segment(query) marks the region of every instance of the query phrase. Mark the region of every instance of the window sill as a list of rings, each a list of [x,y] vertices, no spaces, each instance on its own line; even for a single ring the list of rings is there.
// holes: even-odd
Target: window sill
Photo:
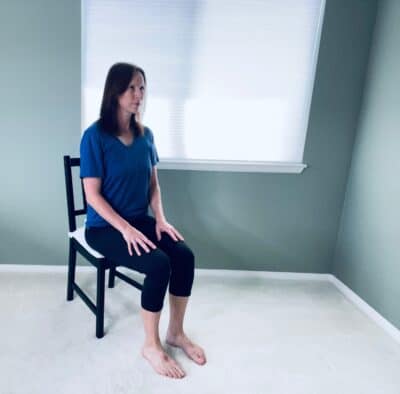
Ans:
[[[307,165],[303,163],[277,162],[250,162],[246,161],[196,160],[161,159],[157,166],[158,169],[163,170],[184,170],[207,171],[238,172],[244,172],[281,173],[298,174],[303,172]]]

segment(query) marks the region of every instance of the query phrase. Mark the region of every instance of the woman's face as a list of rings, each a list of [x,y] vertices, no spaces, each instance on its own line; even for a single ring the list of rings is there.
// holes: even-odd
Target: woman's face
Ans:
[[[145,88],[145,82],[143,76],[141,72],[137,72],[133,77],[127,88],[125,92],[120,95],[118,99],[119,109],[126,113],[131,114],[136,114],[140,105],[142,104],[144,96]]]

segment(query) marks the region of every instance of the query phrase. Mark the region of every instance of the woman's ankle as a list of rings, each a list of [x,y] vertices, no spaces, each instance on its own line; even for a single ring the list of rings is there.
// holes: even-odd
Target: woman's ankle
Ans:
[[[184,333],[183,328],[178,328],[180,329],[174,328],[168,328],[167,331],[167,337],[178,337],[184,335]]]
[[[162,347],[160,339],[148,338],[146,338],[144,343],[143,347],[148,348],[162,348]]]

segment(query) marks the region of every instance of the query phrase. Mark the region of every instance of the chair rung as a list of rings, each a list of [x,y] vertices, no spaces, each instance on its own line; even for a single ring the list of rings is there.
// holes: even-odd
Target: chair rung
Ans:
[[[121,279],[139,289],[140,290],[144,289],[143,288],[143,285],[140,283],[123,274],[116,270],[115,271],[115,276],[116,276]]]
[[[97,314],[97,307],[76,283],[73,284],[74,289],[81,298],[96,316]]]
[[[70,158],[70,165],[73,166],[79,166],[80,164],[80,158]]]

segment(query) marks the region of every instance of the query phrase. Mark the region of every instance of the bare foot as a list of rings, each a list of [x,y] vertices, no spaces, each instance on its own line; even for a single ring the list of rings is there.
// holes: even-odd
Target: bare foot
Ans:
[[[185,352],[187,356],[195,362],[200,365],[204,365],[206,362],[206,357],[204,351],[201,347],[194,343],[187,337],[185,333],[182,333],[175,336],[168,333],[166,339],[167,343],[172,346],[181,348]]]
[[[183,378],[185,375],[185,373],[178,363],[168,355],[165,352],[161,345],[154,345],[152,346],[144,346],[142,349],[142,353],[143,357],[147,359],[155,371],[160,374],[168,377],[175,378]]]

